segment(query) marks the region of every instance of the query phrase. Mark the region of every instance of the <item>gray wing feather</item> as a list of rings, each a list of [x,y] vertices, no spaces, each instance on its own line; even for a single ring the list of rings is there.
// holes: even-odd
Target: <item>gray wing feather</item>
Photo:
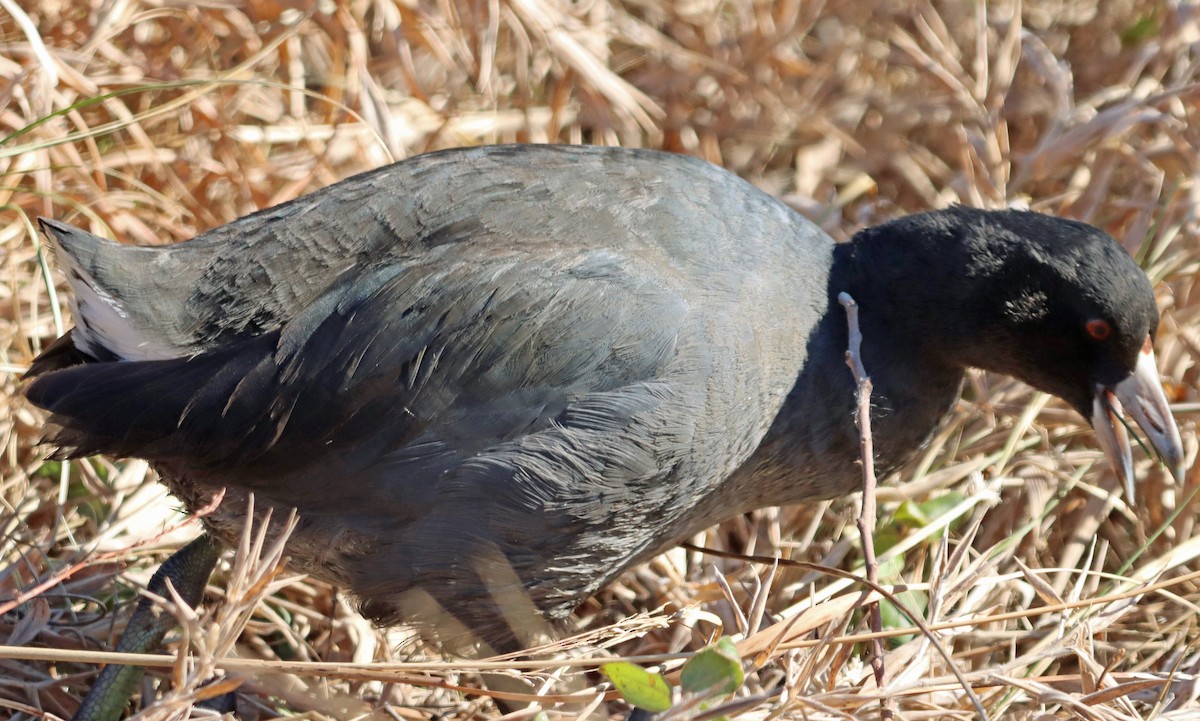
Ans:
[[[430,269],[385,267],[346,278],[278,330],[184,359],[88,364],[41,376],[29,388],[30,399],[51,409],[60,428],[75,429],[56,439],[76,454],[99,451],[179,464],[215,484],[230,483],[277,493],[292,505],[328,505],[328,479],[344,477],[358,495],[380,493],[382,506],[403,505],[406,486],[430,482],[428,476],[503,445],[557,426],[585,428],[602,436],[624,424],[636,411],[649,412],[659,403],[642,386],[666,378],[688,305],[644,276],[625,272],[575,274],[570,270],[594,262],[584,253],[555,275],[523,263],[465,263]],[[644,458],[632,467],[608,467],[605,473],[653,473]],[[575,314],[565,299],[594,309]]]

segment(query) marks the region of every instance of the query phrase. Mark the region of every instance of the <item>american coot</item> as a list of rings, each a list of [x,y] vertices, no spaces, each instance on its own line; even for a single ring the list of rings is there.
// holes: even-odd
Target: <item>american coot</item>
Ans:
[[[1159,382],[1152,347],[1158,316],[1149,280],[1115,241],[1092,226],[1030,212],[954,208],[902,218],[858,233],[850,244],[836,244],[810,222],[732,174],[694,158],[647,151],[597,147],[501,146],[437,152],[383,167],[172,246],[128,248],[49,219],[40,221],[71,284],[76,327],[33,363],[27,397],[52,413],[49,436],[60,458],[97,453],[148,458],[174,493],[193,510],[227,487],[224,503],[204,523],[226,542],[241,532],[245,495],[254,492],[260,508],[299,509],[300,523],[288,546],[294,567],[353,590],[372,619],[419,621],[508,650],[526,639],[536,613],[558,618],[617,574],[696,530],[748,509],[849,494],[860,485],[852,377],[844,362],[848,330],[836,293],[847,290],[861,305],[864,362],[874,378],[875,444],[880,470],[893,469],[919,450],[955,401],[968,365],[1003,372],[1060,397],[1090,420],[1118,473],[1129,480],[1133,468],[1120,407],[1134,418],[1174,473],[1182,463],[1181,442]]]

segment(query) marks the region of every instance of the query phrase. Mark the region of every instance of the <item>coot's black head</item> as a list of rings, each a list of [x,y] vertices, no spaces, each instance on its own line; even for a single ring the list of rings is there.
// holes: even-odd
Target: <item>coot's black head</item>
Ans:
[[[1119,415],[1123,405],[1175,473],[1181,472],[1182,450],[1179,435],[1160,384],[1152,347],[1159,316],[1149,279],[1116,241],[1099,229],[1086,224],[1027,211],[956,208],[910,216],[861,232],[855,240],[871,267],[888,266],[870,274],[893,298],[906,293],[915,298],[917,322],[929,328],[927,354],[944,362],[1006,373],[1067,401],[1092,422],[1101,443],[1117,471],[1128,481],[1133,475],[1128,440]],[[907,290],[898,281],[903,275],[910,279]],[[923,333],[908,324],[908,333]]]

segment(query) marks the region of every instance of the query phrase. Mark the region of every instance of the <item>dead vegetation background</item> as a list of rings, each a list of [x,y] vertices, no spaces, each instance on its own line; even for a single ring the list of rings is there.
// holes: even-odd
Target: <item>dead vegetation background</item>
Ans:
[[[42,463],[38,413],[18,399],[19,377],[38,350],[70,325],[30,223],[36,215],[53,216],[132,243],[169,243],[394,159],[441,147],[504,142],[573,142],[657,147],[702,156],[752,180],[843,239],[864,224],[945,204],[1023,205],[1096,223],[1124,243],[1155,280],[1163,313],[1157,348],[1192,462],[1196,454],[1197,356],[1200,352],[1200,182],[1200,6],[1183,0],[1000,0],[993,2],[878,0],[578,0],[330,0],[313,5],[285,0],[124,1],[0,0],[0,441],[0,644],[0,717],[70,716],[95,670],[69,653],[108,649],[155,562],[195,530],[138,462]],[[1127,507],[1084,422],[1062,405],[1007,379],[975,375],[957,413],[932,447],[881,492],[880,544],[887,583],[903,582],[977,698],[973,701],[934,646],[892,615],[883,692],[870,678],[855,585],[830,575],[676,550],[639,569],[580,610],[572,661],[499,666],[546,683],[570,676],[580,696],[568,705],[545,704],[550,717],[573,717],[599,704],[597,664],[614,653],[665,666],[722,633],[738,639],[750,673],[742,696],[781,690],[740,712],[746,718],[877,718],[881,696],[891,699],[902,718],[1200,719],[1196,471],[1181,486],[1145,459],[1136,507]],[[468,718],[500,715],[485,697],[453,689],[477,686],[479,663],[441,660],[398,629],[377,633],[330,589],[279,573],[244,550],[209,589],[217,603],[187,625],[193,656],[158,674],[176,683],[145,687],[146,718],[186,717],[202,683],[229,654],[270,663],[231,670],[245,719],[307,712],[311,718]],[[850,499],[808,507],[767,510],[729,522],[695,540],[706,547],[857,569],[861,558]],[[329,661],[327,673],[280,674],[284,661]],[[12,648],[44,649],[50,660],[15,659]]]

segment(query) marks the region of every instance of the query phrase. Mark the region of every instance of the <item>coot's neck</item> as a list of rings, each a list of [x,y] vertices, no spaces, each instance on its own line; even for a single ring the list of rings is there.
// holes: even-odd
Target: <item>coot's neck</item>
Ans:
[[[927,253],[945,251],[914,243],[910,253],[896,253],[895,239],[862,233],[852,242],[834,247],[824,316],[810,336],[803,370],[759,449],[728,482],[729,498],[748,499],[744,509],[842,496],[862,485],[853,377],[844,359],[849,340],[846,313],[836,298],[841,291],[852,295],[860,307],[859,321],[863,337],[862,360],[873,382],[872,417],[877,472],[881,477],[910,459],[925,445],[959,395],[963,376],[963,364],[952,361],[955,337],[966,329],[944,327],[945,308],[964,299],[952,298],[954,263],[934,263]]]

